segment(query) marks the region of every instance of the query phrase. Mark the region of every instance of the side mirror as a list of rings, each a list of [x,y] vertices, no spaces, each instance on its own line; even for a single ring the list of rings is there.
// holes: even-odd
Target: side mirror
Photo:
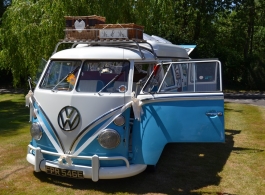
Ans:
[[[32,81],[31,77],[28,77],[28,81],[30,90],[32,91],[32,84],[31,86]]]

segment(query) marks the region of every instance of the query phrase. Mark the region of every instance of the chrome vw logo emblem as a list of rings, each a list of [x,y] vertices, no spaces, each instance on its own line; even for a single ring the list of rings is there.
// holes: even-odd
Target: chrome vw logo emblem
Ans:
[[[71,131],[75,129],[78,125],[80,121],[80,115],[77,109],[71,106],[67,106],[63,108],[62,108],[58,115],[58,123],[61,129],[67,131]]]

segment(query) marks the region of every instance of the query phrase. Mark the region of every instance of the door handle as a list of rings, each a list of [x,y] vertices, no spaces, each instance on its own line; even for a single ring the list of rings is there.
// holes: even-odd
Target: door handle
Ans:
[[[205,114],[208,116],[223,116],[223,113],[221,112],[206,112]]]

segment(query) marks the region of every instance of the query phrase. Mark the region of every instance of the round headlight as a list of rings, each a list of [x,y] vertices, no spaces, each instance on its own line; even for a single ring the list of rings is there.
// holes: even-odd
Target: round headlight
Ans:
[[[124,125],[125,121],[125,118],[121,115],[119,116],[114,120],[114,124],[118,126],[120,126]]]
[[[36,140],[40,140],[42,136],[42,131],[39,123],[32,123],[30,130],[30,131],[32,138],[34,138]]]
[[[112,149],[117,147],[119,145],[120,141],[120,136],[118,132],[114,130],[110,129],[105,129],[107,130],[104,130],[99,134],[98,139],[99,144],[104,148],[108,149]]]

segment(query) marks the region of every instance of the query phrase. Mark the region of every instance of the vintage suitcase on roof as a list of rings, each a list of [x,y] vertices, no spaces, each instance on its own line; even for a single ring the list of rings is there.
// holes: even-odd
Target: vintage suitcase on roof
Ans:
[[[107,39],[110,38],[120,38],[137,39],[143,39],[143,36],[144,26],[142,26],[132,23],[128,23],[126,24],[96,24],[95,27],[97,29],[101,29],[103,30],[99,30],[99,38]]]
[[[143,39],[143,33],[144,27],[133,23],[121,24],[105,24],[106,18],[101,16],[94,15],[90,16],[65,16],[66,24],[65,35],[65,39],[72,40],[110,40],[119,39],[126,40],[139,39]]]
[[[104,24],[106,19],[105,17],[94,15],[90,15],[92,16],[65,16],[66,27],[65,32],[65,39],[75,40],[76,39],[87,39],[85,40],[94,39],[92,40],[97,39],[98,35],[98,31],[96,30],[94,30],[96,24]]]
[[[83,21],[84,24],[86,29],[95,28],[95,25],[98,24],[104,24],[106,19],[105,17],[94,15],[90,15],[92,16],[65,16],[66,26],[67,29],[76,29],[76,24],[77,22],[81,23]]]

